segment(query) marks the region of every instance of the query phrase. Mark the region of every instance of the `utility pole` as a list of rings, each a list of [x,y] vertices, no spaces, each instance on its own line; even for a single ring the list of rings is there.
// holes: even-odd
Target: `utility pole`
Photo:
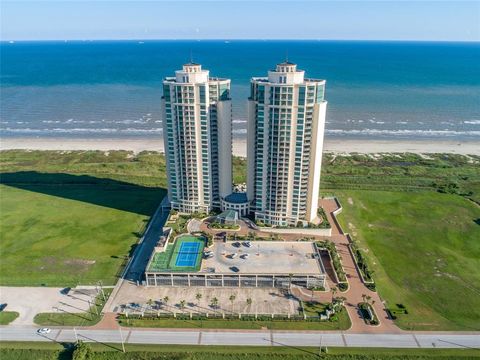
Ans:
[[[104,295],[103,285],[102,281],[99,281],[98,284],[99,284],[103,299],[104,303],[106,301],[105,294]]]
[[[78,338],[75,326],[73,329],[76,341],[77,344],[78,342]]]

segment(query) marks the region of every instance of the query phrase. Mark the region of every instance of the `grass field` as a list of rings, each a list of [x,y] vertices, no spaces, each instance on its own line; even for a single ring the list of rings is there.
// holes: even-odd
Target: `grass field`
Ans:
[[[318,357],[319,349],[314,347],[276,347],[212,346],[151,345],[143,345],[125,344],[126,353],[122,353],[120,344],[98,344],[89,345],[95,353],[94,360],[131,360],[135,359],[152,360],[246,360],[254,359],[259,360],[283,359],[288,360],[314,360],[318,359],[349,360],[425,360],[433,359],[448,360],[460,359],[467,360],[478,358],[478,350],[474,349],[407,349],[361,348],[328,348],[328,353]],[[5,360],[26,360],[39,359],[46,360],[53,359],[68,360],[72,359],[72,351],[69,344],[42,343],[0,342],[0,359]]]
[[[101,279],[105,284],[113,284],[120,269],[133,249],[150,216],[164,197],[166,191],[160,187],[151,187],[129,182],[137,179],[137,173],[144,173],[137,167],[128,164],[128,154],[120,152],[108,156],[99,152],[84,152],[62,155],[57,152],[2,152],[0,164],[1,175],[0,196],[1,205],[0,220],[0,251],[2,258],[0,265],[0,285],[71,286],[78,284],[92,284]],[[144,182],[152,185],[154,181],[145,176]],[[127,164],[121,163],[120,154]]]
[[[1,311],[0,314],[0,325],[7,325],[17,318],[19,315],[19,313],[14,311]]]
[[[457,330],[461,329],[480,330],[480,207],[460,196],[430,192],[412,193],[374,191],[335,191],[345,209],[339,217],[345,231],[349,231],[359,242],[360,247],[367,248],[379,292],[389,305],[404,304],[410,314],[398,316],[397,324],[406,329]]]

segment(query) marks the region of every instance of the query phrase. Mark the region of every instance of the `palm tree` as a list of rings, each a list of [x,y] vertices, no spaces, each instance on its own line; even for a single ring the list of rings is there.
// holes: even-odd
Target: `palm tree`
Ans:
[[[197,305],[198,306],[200,299],[201,301],[202,295],[202,294],[198,292],[196,295]]]
[[[368,302],[366,301],[367,295],[366,294],[362,294],[362,298],[364,303]]]
[[[233,312],[233,304],[236,298],[236,297],[233,293],[229,298],[230,301],[232,306],[232,314]]]
[[[181,300],[179,303],[181,311],[182,310],[183,311],[185,307],[186,302],[185,300]]]
[[[366,296],[366,301],[369,305],[371,298],[372,300],[371,296]]]
[[[251,298],[247,298],[246,300],[247,306],[251,306],[252,304],[252,299]]]
[[[150,311],[152,310],[152,306],[154,302],[153,299],[149,299],[147,302],[147,304],[149,307]]]
[[[218,305],[218,299],[215,297],[211,299],[211,303],[210,304],[211,306],[215,311],[216,314],[216,310]]]
[[[169,297],[167,296],[166,296],[162,299],[166,307],[166,305],[167,305],[169,301]]]
[[[336,294],[338,290],[336,287],[332,287],[331,289],[332,295],[332,302],[333,304],[334,300]]]

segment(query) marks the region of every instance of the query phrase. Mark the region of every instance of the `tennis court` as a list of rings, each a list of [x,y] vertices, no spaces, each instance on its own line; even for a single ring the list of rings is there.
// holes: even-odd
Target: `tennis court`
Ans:
[[[180,267],[191,267],[195,266],[198,255],[199,254],[200,242],[195,241],[195,242],[182,242],[176,258],[175,266]]]
[[[165,251],[155,253],[149,265],[149,270],[153,271],[192,272],[199,271],[201,266],[203,250],[205,245],[205,240],[203,237],[186,234],[178,236],[173,244],[169,244]]]

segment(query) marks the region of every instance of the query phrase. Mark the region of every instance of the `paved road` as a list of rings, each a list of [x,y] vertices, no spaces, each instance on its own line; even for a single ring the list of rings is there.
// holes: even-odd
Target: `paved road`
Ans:
[[[136,329],[132,330],[123,328],[122,333],[118,330],[99,330],[85,329],[75,330],[78,339],[90,342],[113,343],[121,343],[121,335],[126,343],[137,344],[172,344],[195,345],[235,345],[268,346],[319,346],[344,347],[428,348],[471,348],[480,349],[480,334],[424,333],[384,334],[353,334],[325,332],[308,332],[234,331],[204,331],[176,329]],[[37,328],[29,327],[1,326],[0,331],[0,341],[43,341],[72,342],[76,340],[74,329],[52,329],[51,333],[44,336],[36,333]]]
[[[140,281],[144,273],[148,261],[158,240],[163,233],[163,226],[164,226],[169,214],[169,210],[163,210],[161,205],[154,214],[142,239],[134,253],[134,257],[123,279],[134,281]]]

